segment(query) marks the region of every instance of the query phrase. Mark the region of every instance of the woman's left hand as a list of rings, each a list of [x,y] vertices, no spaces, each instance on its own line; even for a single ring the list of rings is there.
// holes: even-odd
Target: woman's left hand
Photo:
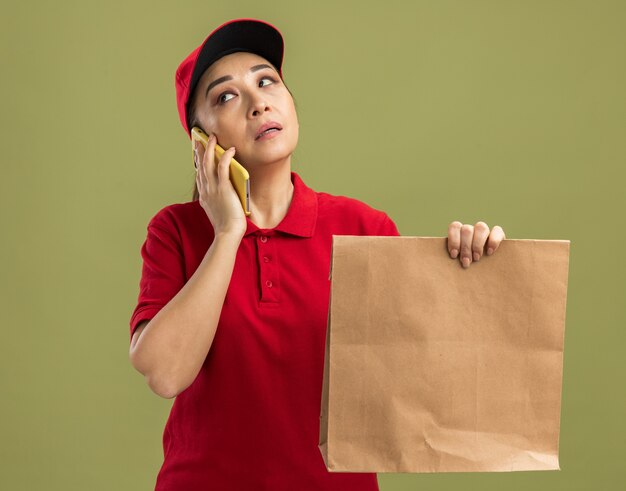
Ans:
[[[472,262],[480,260],[485,250],[488,256],[494,253],[505,236],[503,229],[499,226],[495,225],[491,231],[485,222],[479,221],[475,225],[463,224],[458,221],[453,221],[448,227],[448,250],[450,255],[453,259],[459,257],[463,267],[468,268]]]

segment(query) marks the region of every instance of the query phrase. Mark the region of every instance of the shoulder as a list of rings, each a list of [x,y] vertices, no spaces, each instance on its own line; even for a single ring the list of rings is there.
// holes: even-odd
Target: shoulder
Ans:
[[[204,212],[198,201],[191,201],[189,202],[169,204],[159,209],[150,219],[148,223],[148,229],[155,227],[162,230],[173,233],[179,236],[183,235],[185,230],[189,230],[189,226],[193,228],[198,226],[198,222],[205,220],[208,222],[208,218]]]
[[[319,208],[325,211],[340,211],[352,214],[356,214],[371,217],[377,217],[384,213],[384,212],[358,199],[342,195],[335,195],[324,192],[316,192],[318,198]]]
[[[324,220],[330,220],[341,224],[349,228],[354,229],[354,234],[375,234],[391,221],[387,213],[358,199],[342,195],[335,195],[324,192],[316,192],[318,199],[318,218]]]

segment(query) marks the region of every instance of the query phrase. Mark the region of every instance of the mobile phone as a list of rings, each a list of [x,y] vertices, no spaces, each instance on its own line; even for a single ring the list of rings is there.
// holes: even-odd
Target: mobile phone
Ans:
[[[246,216],[250,216],[250,180],[248,171],[238,162],[232,157],[229,166],[229,178],[239,198]],[[192,156],[195,165],[195,142],[200,140],[206,152],[208,144],[208,135],[203,130],[198,127],[193,127],[191,131],[192,143]],[[219,160],[225,151],[216,141],[215,148],[215,155]]]

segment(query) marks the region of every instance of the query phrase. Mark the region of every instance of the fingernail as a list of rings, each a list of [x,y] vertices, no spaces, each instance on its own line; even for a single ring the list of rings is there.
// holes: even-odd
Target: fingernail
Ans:
[[[453,248],[450,252],[452,258],[456,258],[458,254],[458,250],[454,249]]]
[[[465,256],[462,260],[462,263],[463,267],[468,268],[470,264],[470,258],[466,257]]]
[[[479,253],[478,252],[474,252],[473,255],[474,261],[479,261],[480,257]]]
[[[488,248],[487,254],[489,255],[493,254],[494,250],[493,252],[493,248]]]

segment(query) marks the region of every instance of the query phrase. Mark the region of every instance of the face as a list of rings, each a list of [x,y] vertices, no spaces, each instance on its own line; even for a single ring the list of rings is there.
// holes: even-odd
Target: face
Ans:
[[[244,52],[237,52],[225,56],[216,61],[205,71],[195,90],[195,101],[196,115],[200,122],[203,130],[209,135],[214,133],[218,142],[225,150],[232,146],[236,149],[235,158],[248,168],[284,160],[290,157],[297,145],[299,130],[299,126],[293,99],[274,67],[264,58],[252,53]],[[283,130],[273,133],[270,138],[255,139],[260,126],[271,121],[279,123]],[[224,81],[218,81],[223,77],[231,78]]]

